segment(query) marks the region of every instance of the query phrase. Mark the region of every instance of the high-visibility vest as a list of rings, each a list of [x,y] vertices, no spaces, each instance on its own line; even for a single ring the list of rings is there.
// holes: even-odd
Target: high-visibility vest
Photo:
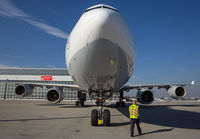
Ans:
[[[138,119],[139,115],[139,111],[137,110],[139,110],[139,106],[137,105],[133,105],[129,106],[129,108],[130,118],[134,119]]]

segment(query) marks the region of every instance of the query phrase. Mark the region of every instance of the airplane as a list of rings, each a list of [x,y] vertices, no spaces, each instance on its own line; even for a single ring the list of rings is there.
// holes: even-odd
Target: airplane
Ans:
[[[158,89],[165,88],[170,96],[174,98],[184,97],[186,93],[184,86],[189,85],[193,85],[194,81],[190,84],[167,84],[137,85],[125,85],[133,73],[135,63],[136,47],[135,41],[127,25],[121,15],[118,9],[104,4],[100,4],[87,8],[78,21],[70,34],[66,44],[66,64],[70,75],[77,85],[37,83],[20,83],[16,85],[15,92],[17,95],[26,96],[32,95],[34,87],[42,87],[46,86],[48,88],[47,99],[53,103],[57,103],[63,100],[64,96],[63,89],[68,88],[78,91],[78,101],[76,101],[76,105],[84,106],[84,101],[86,101],[86,93],[97,102],[99,108],[98,110],[94,109],[91,112],[91,126],[98,126],[98,120],[103,120],[103,126],[110,126],[110,111],[107,109],[103,110],[103,105],[106,99],[111,98],[114,93],[119,93],[119,101],[115,103],[118,106],[124,106],[125,104],[123,97],[124,91],[128,91],[132,89],[137,89],[138,91],[136,97],[139,102],[143,104],[151,104],[154,100],[154,94],[151,88],[157,87]]]

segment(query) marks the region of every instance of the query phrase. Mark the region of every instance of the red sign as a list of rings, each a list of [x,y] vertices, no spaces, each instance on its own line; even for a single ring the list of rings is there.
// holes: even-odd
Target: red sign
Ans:
[[[52,80],[52,76],[41,76],[41,80],[46,81],[51,81]]]

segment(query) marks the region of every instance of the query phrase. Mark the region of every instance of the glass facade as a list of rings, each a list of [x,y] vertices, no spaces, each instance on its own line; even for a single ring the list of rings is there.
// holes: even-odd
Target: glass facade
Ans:
[[[57,76],[61,77],[64,76],[69,77],[69,74],[67,70],[65,69],[0,69],[0,95],[0,99],[9,99],[35,99],[46,100],[47,94],[46,96],[47,92],[48,89],[45,87],[41,88],[39,87],[35,87],[32,95],[30,96],[24,97],[16,95],[15,92],[16,83],[25,83],[23,82],[30,83],[44,83],[63,84],[76,84],[71,80],[58,80],[58,79],[55,81],[45,81],[35,80],[37,81],[29,80],[7,80],[7,76],[16,76],[16,78],[20,78],[20,76],[28,75],[36,76],[46,75]],[[77,100],[77,92],[67,88],[64,88],[63,93],[64,91],[65,96],[64,100],[68,100],[73,101]],[[115,95],[114,95],[111,100],[116,100],[119,98]],[[91,98],[87,97],[87,100],[92,100]],[[4,79],[2,78],[1,77],[4,77]]]

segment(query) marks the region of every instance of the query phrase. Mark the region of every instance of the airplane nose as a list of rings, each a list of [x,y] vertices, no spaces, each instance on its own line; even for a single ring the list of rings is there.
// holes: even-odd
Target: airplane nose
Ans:
[[[94,38],[108,38],[112,36],[115,36],[120,33],[118,32],[120,27],[119,26],[121,25],[116,22],[121,22],[121,19],[120,14],[115,11],[109,10],[110,9],[105,9],[101,10],[101,9],[95,12],[89,13],[87,13],[92,15],[90,15],[91,19],[86,23],[90,24],[91,29],[92,35],[89,35],[88,41],[93,41]]]
[[[133,45],[132,38],[131,39],[132,34],[130,33],[126,23],[124,21],[120,13],[112,10],[106,9],[102,10],[100,10],[96,12],[91,13],[92,18],[88,23],[91,21],[91,30],[87,40],[88,43],[94,41],[95,41],[96,38],[104,38],[104,39],[112,41],[112,42],[124,47],[132,46]],[[126,52],[128,53],[132,52],[130,51],[132,50],[128,51]]]
[[[115,13],[107,11],[101,11],[103,12],[99,12],[97,16],[97,21],[96,21],[99,25],[100,27],[104,27],[104,26],[109,24],[110,18],[110,17]]]
[[[97,9],[85,12],[77,24],[70,36],[77,38],[76,41],[71,39],[70,44],[72,49],[74,50],[67,54],[71,55],[68,61],[69,69],[72,76],[77,82],[77,84],[86,90],[88,89],[95,90],[99,90],[100,88],[104,90],[116,90],[124,84],[131,75],[132,57],[131,51],[132,41],[131,36],[123,19],[120,14],[116,11],[111,10],[101,8],[103,9]]]

